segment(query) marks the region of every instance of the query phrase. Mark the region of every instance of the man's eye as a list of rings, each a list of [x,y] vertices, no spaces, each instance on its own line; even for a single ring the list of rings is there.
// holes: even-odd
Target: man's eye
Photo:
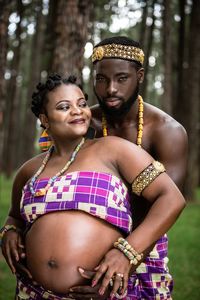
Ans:
[[[127,80],[127,76],[121,76],[121,78],[120,76],[118,80],[122,82],[122,81],[126,81]]]
[[[98,82],[105,82],[107,80],[103,77],[97,77],[96,80]]]

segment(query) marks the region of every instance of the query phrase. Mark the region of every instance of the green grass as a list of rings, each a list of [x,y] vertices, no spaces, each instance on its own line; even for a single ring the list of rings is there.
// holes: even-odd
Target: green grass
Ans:
[[[171,273],[174,278],[175,284],[173,296],[173,300],[200,300],[200,233],[200,189],[198,195],[199,200],[195,203],[188,204],[178,221],[169,232],[169,254],[170,262],[169,264]],[[14,300],[15,283],[15,279],[11,272],[4,261],[2,255],[0,255],[0,300]],[[2,226],[8,211],[10,199],[11,185],[11,180],[6,180],[0,175],[0,225]]]

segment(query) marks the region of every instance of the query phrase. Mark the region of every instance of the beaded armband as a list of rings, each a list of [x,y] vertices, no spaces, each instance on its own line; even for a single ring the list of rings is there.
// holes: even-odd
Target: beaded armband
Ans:
[[[120,238],[114,243],[114,247],[122,252],[129,260],[130,264],[136,265],[141,261],[143,257],[143,253],[141,253],[139,254],[124,238]]]
[[[141,195],[142,191],[162,173],[166,171],[164,165],[161,163],[157,161],[153,161],[152,163],[139,174],[133,182],[132,185],[132,192],[138,195],[139,196]]]
[[[2,242],[4,236],[8,231],[12,230],[17,231],[17,227],[14,225],[7,225],[3,226],[0,230],[0,244],[1,246]]]

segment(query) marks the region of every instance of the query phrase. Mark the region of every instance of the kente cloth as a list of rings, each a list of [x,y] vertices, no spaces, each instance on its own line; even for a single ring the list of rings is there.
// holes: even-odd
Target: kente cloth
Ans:
[[[90,171],[86,172],[80,171],[78,172],[71,172],[66,175],[58,177],[56,180],[44,196],[35,196],[31,194],[28,183],[24,188],[22,198],[20,205],[21,215],[27,223],[33,223],[38,217],[51,212],[70,210],[80,210],[102,219],[119,228],[126,233],[130,232],[132,228],[132,221],[130,205],[130,198],[128,189],[121,179],[114,175],[106,173]],[[48,182],[48,178],[36,180],[34,187],[35,191],[44,188]]]
[[[21,214],[25,221],[30,224],[34,222],[38,217],[51,212],[67,210],[82,210],[94,216],[105,220],[129,234],[132,227],[132,222],[130,208],[130,199],[128,189],[119,178],[111,174],[90,171],[86,172],[81,171],[79,172],[72,172],[57,178],[45,196],[34,197],[31,193],[28,185],[25,185],[21,202]],[[168,263],[167,252],[168,244],[167,237],[165,234],[156,244],[154,248],[144,262],[139,266],[134,274],[129,278],[127,295],[123,300],[160,300],[171,299],[171,293],[173,285],[172,278],[168,271],[167,264]],[[45,299],[54,300],[66,300],[71,299],[70,296],[57,294],[44,290],[44,288],[38,285],[34,285],[29,279],[25,279],[19,275],[17,277],[17,284],[16,295],[19,300],[23,299],[36,300]],[[36,191],[41,188],[45,187],[48,181],[48,178],[36,180],[34,187]]]
[[[169,273],[168,266],[167,266],[169,260],[167,256],[168,244],[168,239],[166,234],[159,239],[153,249],[143,262],[139,266],[136,270],[134,274],[129,278],[128,285],[128,291],[126,297],[122,298],[124,300],[173,300],[171,295],[173,288],[173,281],[172,277]],[[113,300],[118,300],[114,296]]]

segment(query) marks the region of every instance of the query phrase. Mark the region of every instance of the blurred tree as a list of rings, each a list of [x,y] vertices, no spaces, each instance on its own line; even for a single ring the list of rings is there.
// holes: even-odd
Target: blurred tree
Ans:
[[[182,97],[185,97],[184,103],[187,103],[187,116],[185,124],[188,133],[189,141],[189,152],[188,171],[188,175],[186,179],[185,193],[188,200],[195,199],[195,191],[198,186],[200,173],[199,162],[199,155],[200,141],[199,137],[200,133],[200,114],[199,116],[200,108],[200,104],[199,100],[200,94],[200,35],[200,2],[197,0],[192,0],[192,9],[190,17],[189,37],[188,52],[188,58],[187,79],[185,80],[185,84],[187,87],[187,93]]]
[[[14,49],[14,56],[12,64],[11,73],[11,78],[9,82],[8,91],[6,102],[7,104],[5,110],[4,134],[3,155],[3,169],[6,175],[10,176],[14,168],[15,154],[15,148],[17,145],[17,133],[16,135],[17,130],[19,105],[19,97],[17,86],[17,77],[19,72],[20,60],[20,53],[22,41],[21,38],[22,28],[21,23],[24,10],[22,0],[17,0],[16,12],[19,17],[19,21],[17,24],[16,35],[17,45]]]
[[[35,89],[36,85],[40,80],[41,67],[42,53],[44,38],[44,33],[45,17],[42,12],[43,4],[43,0],[37,0],[32,3],[31,2],[32,8],[32,12],[35,12],[35,31],[33,36],[31,40],[31,52],[29,64],[27,64],[28,68],[29,68],[28,73],[29,77],[28,80],[28,84],[26,96],[25,106],[23,110],[21,133],[22,138],[19,139],[18,156],[16,167],[20,165],[25,161],[29,159],[33,156],[35,151],[34,147],[34,143],[36,134],[36,119],[31,110],[31,98],[32,94]]]
[[[2,0],[0,0],[0,8],[1,6],[0,15],[0,43],[1,47],[0,56],[0,170],[2,169],[3,155],[3,144],[4,136],[3,125],[5,118],[5,112],[6,92],[6,83],[5,78],[6,64],[6,60],[8,48],[8,31],[9,17],[12,10],[12,8],[14,1],[9,1],[6,2]]]
[[[154,36],[153,33],[155,25],[155,20],[156,18],[154,10],[155,8],[156,0],[152,0],[150,4],[149,0],[147,3],[149,4],[148,9],[148,10],[150,14],[151,15],[147,16],[151,18],[151,24],[146,30],[145,40],[143,42],[143,48],[145,55],[144,67],[145,71],[145,75],[141,90],[141,93],[144,99],[148,98],[147,97],[148,76],[149,68],[149,57],[151,53],[153,44],[153,40]],[[144,12],[145,14],[145,9]]]
[[[172,54],[173,50],[172,45],[172,17],[171,0],[164,0],[163,5],[163,57],[164,83],[163,81],[164,94],[162,98],[162,106],[163,110],[172,115],[173,108],[172,103],[172,72]]]
[[[53,30],[52,39],[53,45],[52,58],[50,64],[49,70],[52,72],[57,72],[61,74],[74,74],[78,76],[82,80],[82,71],[84,64],[84,52],[85,46],[88,36],[88,24],[90,12],[94,1],[88,0],[61,0],[59,1],[51,1],[49,5],[54,5],[55,13],[53,17],[53,21],[51,27],[52,32]]]

